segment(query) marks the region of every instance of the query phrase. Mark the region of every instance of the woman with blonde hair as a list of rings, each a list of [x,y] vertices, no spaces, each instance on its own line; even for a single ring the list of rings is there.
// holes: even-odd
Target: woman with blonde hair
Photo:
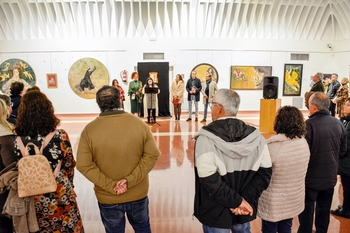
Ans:
[[[14,143],[15,139],[15,135],[13,133],[13,125],[6,120],[9,114],[8,109],[4,100],[0,99],[0,172],[6,167],[17,160],[13,148]],[[0,233],[13,233],[13,225],[11,219],[4,215],[0,213]],[[0,194],[0,210],[2,210],[7,198],[9,192],[5,191],[4,193]]]
[[[180,120],[181,110],[181,105],[183,102],[183,96],[185,88],[183,79],[181,75],[179,74],[177,74],[175,79],[172,84],[171,89],[172,102],[174,107],[174,110],[175,120]]]

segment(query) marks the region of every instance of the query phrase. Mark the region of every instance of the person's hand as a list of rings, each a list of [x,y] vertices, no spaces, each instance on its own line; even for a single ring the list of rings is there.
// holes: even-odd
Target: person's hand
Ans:
[[[114,189],[114,190],[118,196],[119,195],[120,195],[126,192],[127,190],[127,180],[125,179],[121,179],[123,180],[118,181]]]
[[[208,96],[204,96],[205,99],[208,99]]]
[[[253,209],[249,203],[243,198],[242,197],[242,202],[240,206],[236,208],[230,208],[230,210],[233,214],[238,215],[248,215],[252,216],[253,214]]]

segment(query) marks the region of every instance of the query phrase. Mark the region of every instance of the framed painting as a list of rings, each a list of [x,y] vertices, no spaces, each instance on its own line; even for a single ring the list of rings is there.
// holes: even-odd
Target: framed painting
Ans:
[[[212,78],[212,80],[218,83],[219,77],[218,73],[215,67],[207,63],[203,63],[199,64],[192,69],[194,72],[195,70],[197,74],[197,78],[198,78],[202,81],[200,82],[205,82],[206,79],[205,78],[207,72],[211,74]],[[191,74],[188,76],[191,77]]]
[[[272,72],[272,66],[231,66],[231,70],[230,87],[231,89],[240,90],[262,90],[263,88],[263,80],[265,76],[271,76]]]
[[[12,83],[15,82],[22,82],[24,85],[24,90],[26,90],[31,87],[35,85],[36,81],[36,77],[33,69],[26,61],[19,59],[13,58],[7,60],[0,64],[0,90],[5,94],[10,95],[10,88]]]
[[[109,85],[109,74],[107,68],[100,61],[93,58],[81,58],[75,62],[70,68],[69,72],[68,77],[69,84],[73,92],[82,98],[87,99],[96,99],[96,93],[99,89],[105,85]]]
[[[46,75],[47,79],[47,84],[48,88],[56,88],[58,87],[57,82],[58,84],[57,79],[57,74],[50,73],[52,74],[48,74]]]
[[[300,96],[301,92],[302,77],[303,65],[301,64],[285,64],[284,67],[283,89],[283,96]]]

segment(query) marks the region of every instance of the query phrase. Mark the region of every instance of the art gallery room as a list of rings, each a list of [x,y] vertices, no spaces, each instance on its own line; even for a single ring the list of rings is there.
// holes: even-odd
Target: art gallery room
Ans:
[[[177,74],[182,75],[185,85],[194,69],[200,81],[205,82],[205,75],[210,71],[219,88],[233,89],[239,94],[241,101],[237,117],[248,124],[260,129],[266,139],[274,134],[273,121],[279,107],[289,105],[299,108],[308,120],[308,112],[304,102],[304,94],[311,89],[311,77],[317,73],[330,74],[337,73],[340,79],[350,75],[350,0],[124,0],[0,0],[0,87],[2,92],[9,93],[9,83],[15,76],[13,71],[17,69],[19,78],[25,82],[28,88],[35,85],[51,100],[56,114],[61,121],[59,128],[65,129],[70,137],[74,157],[76,157],[81,132],[88,123],[98,117],[100,110],[96,102],[96,93],[103,85],[112,85],[112,80],[116,79],[125,92],[124,111],[131,112],[131,106],[128,91],[132,72],[138,72],[143,85],[151,75],[159,85],[158,104],[159,111],[155,122],[149,125],[160,151],[160,156],[149,176],[149,213],[152,233],[193,233],[202,232],[202,224],[193,216],[195,187],[194,160],[195,136],[200,129],[213,121],[209,107],[207,121],[202,123],[204,106],[202,93],[200,97],[198,122],[192,113],[192,121],[186,121],[189,117],[187,95],[185,90],[180,121],[175,120],[172,99],[170,91]],[[86,233],[105,233],[93,185],[75,168],[74,185],[79,208]],[[341,233],[350,232],[350,219],[330,215],[329,233]],[[332,210],[342,203],[338,182],[333,195]],[[264,99],[264,89],[268,80],[272,80],[274,97]],[[251,233],[261,232],[261,220],[258,216],[251,224]],[[88,86],[81,86],[81,81],[88,72],[92,83]],[[297,215],[293,219],[292,233],[297,232],[299,223]],[[118,143],[118,138],[106,138],[105,143]],[[126,220],[126,233],[135,232]],[[147,121],[142,111],[141,121]]]

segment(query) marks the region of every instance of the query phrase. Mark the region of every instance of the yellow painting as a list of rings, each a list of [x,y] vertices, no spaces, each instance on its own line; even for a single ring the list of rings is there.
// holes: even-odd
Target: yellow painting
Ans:
[[[205,82],[206,79],[205,78],[207,72],[212,75],[212,80],[218,83],[219,78],[217,70],[211,65],[206,63],[202,63],[198,65],[192,70],[196,71],[197,75],[196,74],[197,78],[201,80],[201,82]],[[190,76],[191,78],[191,75]]]
[[[69,75],[68,77],[70,86],[74,93],[83,98],[88,99],[92,99],[96,98],[96,92],[103,86],[109,84],[109,75],[107,70],[105,66],[99,61],[95,59],[91,58],[82,58],[74,63],[71,67],[69,71]]]
[[[301,87],[302,75],[303,65],[301,64],[285,64],[284,73],[284,75],[283,96],[300,96],[301,92]]]
[[[231,66],[231,71],[230,88],[233,89],[237,89],[258,90],[263,89],[263,80],[265,76],[271,76],[272,71],[272,67],[270,66]]]

